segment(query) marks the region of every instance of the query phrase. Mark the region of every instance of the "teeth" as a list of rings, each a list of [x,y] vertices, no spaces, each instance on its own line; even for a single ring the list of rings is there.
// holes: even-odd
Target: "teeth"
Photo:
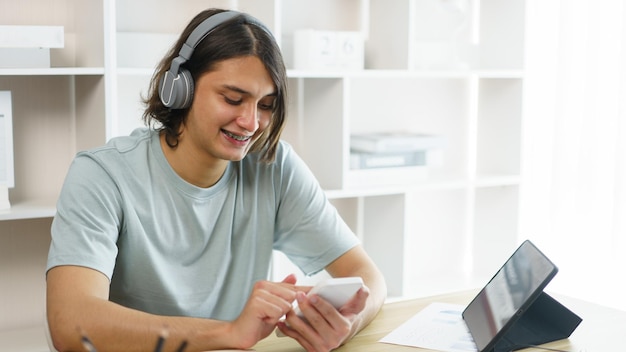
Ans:
[[[224,133],[229,136],[229,137],[239,141],[245,141],[249,139],[251,137],[249,136],[242,136],[236,135],[228,131],[225,131],[224,129]]]

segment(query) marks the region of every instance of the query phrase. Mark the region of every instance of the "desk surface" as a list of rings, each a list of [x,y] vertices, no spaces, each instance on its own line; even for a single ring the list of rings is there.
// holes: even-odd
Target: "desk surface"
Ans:
[[[555,295],[554,298],[581,317],[583,321],[573,333],[569,339],[562,340],[543,345],[550,348],[576,352],[593,352],[616,351],[626,346],[626,312],[597,305],[572,298]],[[376,319],[349,342],[337,350],[343,352],[365,352],[430,351],[424,349],[380,343],[380,339],[431,303],[438,302],[460,304],[467,305],[475,295],[477,291],[466,291],[457,293],[385,304]],[[280,338],[273,335],[260,342],[254,347],[254,351],[265,352],[300,352],[304,350],[293,340],[288,338]],[[546,351],[539,349],[526,349],[522,351]]]
[[[593,352],[622,351],[626,345],[626,312],[558,295],[552,296],[584,319],[569,339],[553,342],[543,346],[573,352]],[[414,352],[430,350],[379,343],[380,339],[431,303],[438,302],[460,304],[467,305],[475,295],[476,290],[386,304],[373,322],[348,343],[337,350],[339,352]],[[49,350],[41,327],[31,329],[5,332],[0,332],[0,351],[40,352]],[[273,334],[253,347],[257,352],[302,352],[303,350],[295,341],[289,338],[278,338]],[[527,349],[523,352],[536,351],[546,351],[539,349]]]

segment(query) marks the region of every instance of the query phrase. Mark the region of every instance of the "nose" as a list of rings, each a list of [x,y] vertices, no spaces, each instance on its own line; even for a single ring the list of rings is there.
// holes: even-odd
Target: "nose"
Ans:
[[[255,132],[259,127],[259,113],[258,108],[256,104],[244,104],[240,115],[237,119],[238,125],[244,129],[249,132]]]

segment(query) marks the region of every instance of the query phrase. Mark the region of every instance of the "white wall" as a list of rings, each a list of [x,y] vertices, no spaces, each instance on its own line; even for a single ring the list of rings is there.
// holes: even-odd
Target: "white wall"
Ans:
[[[561,269],[548,289],[626,310],[626,198],[626,110],[624,101],[626,96],[626,31],[624,25],[626,6],[622,0],[572,0],[552,1],[530,0],[527,14],[525,112],[522,202],[521,207],[521,233],[537,242]]]

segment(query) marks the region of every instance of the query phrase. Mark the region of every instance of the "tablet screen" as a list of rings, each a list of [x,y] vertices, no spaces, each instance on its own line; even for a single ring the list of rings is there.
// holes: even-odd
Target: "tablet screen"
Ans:
[[[547,284],[554,276],[559,269],[529,241],[525,241],[520,246],[466,308],[463,313],[463,317],[479,351],[490,349],[505,332],[542,291]]]

